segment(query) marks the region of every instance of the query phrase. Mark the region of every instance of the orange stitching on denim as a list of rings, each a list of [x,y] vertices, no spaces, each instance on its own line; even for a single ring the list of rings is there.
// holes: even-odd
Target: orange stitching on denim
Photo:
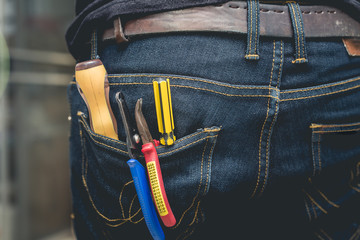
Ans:
[[[325,86],[321,86],[308,89],[292,90],[288,91],[288,90],[281,91],[281,94],[295,93],[298,92],[306,92],[320,89],[333,87],[334,86],[342,85],[348,83],[358,81],[360,80],[360,76],[359,78],[351,79],[352,80],[347,80],[343,82],[333,83],[335,84],[330,84]]]
[[[338,91],[330,92],[325,94],[321,94],[312,96],[302,97],[296,98],[282,99],[279,101],[287,101],[300,100],[312,98],[324,96],[330,95],[334,94],[348,91],[358,88],[360,88],[360,85],[352,87],[345,89],[343,89]]]
[[[332,238],[322,229],[320,229],[320,232],[323,233],[324,236],[328,238],[328,240],[332,240]]]
[[[141,207],[139,207],[139,208],[136,213],[135,212],[132,216],[131,213],[132,207],[134,202],[137,197],[137,194],[135,194],[130,204],[129,209],[129,216],[130,222],[136,224],[140,222],[142,220],[138,221],[140,220],[134,222],[132,219],[133,218],[139,213],[140,213],[141,209]]]
[[[308,180],[311,185],[324,199],[331,205],[337,208],[341,207],[337,204],[328,199],[325,194],[318,189],[312,182],[311,178],[308,179]]]
[[[295,3],[289,3],[291,7],[292,11],[294,15],[293,17],[294,19],[296,29],[297,35],[297,49],[298,51],[297,50],[298,60],[300,57],[300,43],[299,34],[298,27],[296,19],[295,12],[293,5]]]
[[[280,62],[280,66],[278,74],[277,81],[276,89],[278,89],[280,81],[280,75],[282,71],[283,63],[283,45],[284,45],[282,40],[281,39],[280,44],[281,48],[280,49],[281,52],[280,53],[281,57]]]
[[[304,58],[298,58],[294,60],[292,60],[292,63],[296,63],[300,62],[301,63],[306,61],[308,59]]]
[[[312,144],[312,151],[313,167],[313,176],[317,175],[316,174],[316,157],[314,149],[315,147],[313,142]],[[315,137],[315,135],[313,131],[312,134],[312,142]]]
[[[255,8],[256,14],[255,12],[256,19],[255,26],[256,24],[255,28],[256,26],[255,33],[255,43],[254,46],[255,44],[254,48],[255,47],[254,51],[255,53],[257,52],[257,48],[258,40],[257,42],[258,34],[258,18],[260,17],[259,14],[259,3],[258,1],[260,0],[254,0],[258,2],[255,4]],[[257,55],[258,58],[259,56],[260,55],[255,54],[256,55]]]
[[[314,234],[321,240],[325,240],[325,239],[321,237],[318,233],[315,232]]]
[[[100,216],[104,219],[111,222],[114,221],[126,221],[129,219],[111,219],[107,217],[100,212],[99,211],[95,205],[91,196],[89,190],[86,179],[87,173],[88,164],[86,160],[85,161],[84,150],[82,132],[80,128],[80,134],[82,149],[82,181],[89,198],[91,204],[94,209],[98,214]],[[86,164],[86,168],[85,166]]]
[[[249,40],[250,38],[248,49],[249,53],[251,53],[252,45],[252,31],[253,33],[252,27],[253,23],[252,25],[253,21],[252,13],[253,11],[252,12],[253,8],[252,10],[253,3],[252,5],[252,0],[248,1],[250,2],[250,33],[248,33],[250,37]]]
[[[345,127],[356,126],[360,125],[360,121],[359,123],[343,124],[318,124],[312,123],[310,126],[310,128],[330,128]]]
[[[310,195],[311,194],[308,194],[303,188],[302,190],[307,196],[311,201],[312,202],[324,213],[327,214],[327,211],[322,207],[320,207],[322,206],[318,204]]]
[[[118,224],[111,224],[106,222],[105,224],[110,227],[115,227],[113,228],[118,227],[128,222],[126,221]]]
[[[302,19],[300,15],[301,13],[300,7],[297,3],[296,5],[296,9],[298,17],[300,30],[302,41],[302,50],[301,48],[302,52],[302,56],[304,56],[304,60],[306,61],[307,59],[305,57],[305,37],[303,25]]]
[[[313,203],[312,201],[311,203],[311,207],[314,214],[314,219],[317,219],[318,215],[317,217],[317,212],[314,204]]]
[[[350,179],[349,184],[350,188],[351,188],[357,192],[359,192],[360,194],[360,188],[358,188],[354,186],[353,187],[354,176],[354,172],[353,174],[352,170],[350,170]]]
[[[205,139],[207,139],[217,137],[217,135],[215,136],[207,136],[198,140],[194,142],[192,142],[179,148],[173,150],[168,152],[160,153],[157,155],[160,156],[165,155],[176,152],[182,149],[197,143]]]
[[[272,129],[275,122],[276,117],[278,113],[278,106],[279,102],[276,103],[275,111],[276,111],[273,117],[272,122],[270,126],[269,133],[267,138],[266,151],[266,162],[265,171],[265,175],[262,188],[260,192],[260,194],[262,194],[264,190],[266,181],[268,177],[269,158],[269,154],[270,138]]]
[[[269,158],[269,149],[270,137],[273,126],[275,122],[275,120],[278,114],[278,107],[279,101],[277,101],[276,104],[275,109],[275,113],[273,117],[272,122],[269,129],[269,132],[267,140],[266,149],[266,160],[265,175],[262,188],[260,192],[260,194],[262,194],[265,188],[266,181],[268,177]],[[277,81],[276,85],[278,88],[280,81],[280,74],[282,70],[283,57],[282,48],[282,40],[281,43],[281,58]],[[275,40],[274,43],[275,45]]]
[[[84,128],[86,124],[86,128],[87,132],[88,132],[92,135],[103,139],[109,141],[116,143],[118,143],[122,145],[126,146],[126,143],[106,137],[93,132],[87,125],[89,125],[86,122],[85,117],[84,119],[84,114],[81,112],[77,113],[79,114],[80,113],[79,117],[80,116],[85,123]]]
[[[193,220],[192,221],[188,226],[192,226],[195,222],[195,221],[197,218],[198,213],[200,204],[201,201],[198,201],[198,202],[194,216]]]
[[[200,182],[198,188],[197,193],[193,199],[193,200],[190,206],[184,211],[177,224],[171,229],[173,229],[177,228],[180,224],[186,213],[192,208],[195,203],[195,201],[197,198],[200,192],[202,182],[203,170],[204,157],[208,142],[208,138],[205,144],[202,155],[201,164],[201,169]]]
[[[321,135],[319,135],[318,138],[318,155],[319,169],[318,168],[319,173],[320,173],[322,169],[321,154],[321,149],[320,151],[321,147],[320,141],[321,139]]]
[[[360,239],[358,238],[360,235],[360,227],[358,227],[355,231],[353,235],[351,236],[349,240],[351,240]]]
[[[304,199],[304,200],[306,211],[308,215],[309,219],[310,222],[312,219],[308,204],[305,198]]]
[[[120,193],[119,198],[118,200],[121,208],[122,215],[124,219],[126,218],[125,215],[124,209],[122,205],[122,195],[124,190],[126,186],[134,182],[133,180],[130,181],[124,184]]]
[[[175,76],[163,75],[149,75],[143,74],[123,75],[120,76],[118,75],[113,75],[109,74],[108,77],[109,78],[120,78],[139,77],[144,77],[155,78],[159,77],[175,79],[179,79],[193,81],[202,82],[206,83],[220,86],[229,88],[240,89],[268,89],[268,87],[262,87],[252,86],[254,87],[244,86],[241,87],[237,86],[232,86],[224,83],[212,82],[204,79],[192,78]],[[146,84],[152,85],[152,83],[143,83]],[[116,83],[110,83],[111,86],[111,84],[116,85]],[[279,89],[273,88],[273,90],[277,90]],[[126,84],[128,83],[123,83]]]
[[[173,83],[172,87],[186,88],[198,90],[211,92],[217,94],[223,95],[231,97],[269,97],[276,98],[276,97],[265,95],[249,95],[233,94],[229,94],[213,90],[203,88],[191,87],[192,86],[174,85]],[[149,85],[152,83],[110,83],[110,85]],[[269,88],[264,88],[267,89]]]
[[[253,198],[259,186],[261,170],[261,153],[263,132],[268,118],[270,107],[270,97],[268,100],[266,117],[262,126],[259,142],[259,152],[258,169],[258,173],[256,185],[254,190],[250,197],[251,198]],[[272,83],[273,73],[275,62],[275,51],[276,43],[277,42],[273,41],[273,56],[272,67],[270,77],[270,81],[269,85],[270,87]],[[269,90],[269,96],[271,93],[270,88]]]
[[[211,158],[215,145],[216,141],[214,140],[212,147],[210,150],[208,160],[207,172],[206,181],[205,187],[203,192],[203,196],[205,196],[207,187],[209,183],[210,171]],[[217,138],[217,135],[216,136]]]
[[[313,131],[316,133],[329,133],[344,132],[359,131],[360,129],[360,128],[356,128],[354,129],[348,129],[338,130],[330,131],[332,130],[328,131]]]
[[[108,145],[100,142],[96,140],[90,135],[89,135],[92,140],[96,143],[109,148],[114,150],[120,152],[127,154],[128,154],[127,152],[114,147]],[[86,129],[88,127],[86,127],[84,122],[80,120],[80,121],[83,125]]]

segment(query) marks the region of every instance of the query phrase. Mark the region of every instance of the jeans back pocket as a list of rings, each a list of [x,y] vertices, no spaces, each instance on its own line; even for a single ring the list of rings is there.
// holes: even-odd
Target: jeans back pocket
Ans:
[[[79,125],[82,150],[82,181],[87,193],[88,203],[91,209],[97,213],[100,220],[114,231],[118,232],[121,225],[136,224],[142,222],[143,218],[131,174],[126,162],[129,158],[127,151],[126,143],[99,135],[90,130],[87,117],[80,112],[79,117]],[[200,208],[200,201],[208,192],[210,184],[212,155],[220,128],[212,127],[198,130],[194,133],[178,139],[173,146],[159,146],[157,149],[167,195],[177,222],[175,226],[167,230],[171,234],[182,234],[195,224],[203,220]],[[130,233],[132,228],[126,228],[126,235],[136,236],[136,233]],[[145,166],[145,158],[141,155],[138,160]]]

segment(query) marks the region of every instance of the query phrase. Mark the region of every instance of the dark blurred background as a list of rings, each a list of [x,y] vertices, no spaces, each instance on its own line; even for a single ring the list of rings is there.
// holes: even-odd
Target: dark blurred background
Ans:
[[[10,75],[8,83],[4,94],[0,88],[0,240],[26,240],[39,239],[44,240],[67,239],[74,239],[71,229],[71,209],[70,176],[68,154],[69,123],[68,119],[69,111],[66,93],[66,88],[72,77],[75,63],[72,57],[68,54],[64,38],[65,32],[74,15],[75,0],[0,0],[0,34],[5,37],[10,55]],[[0,82],[4,83],[6,79],[6,62],[2,60],[2,72]],[[3,46],[0,53],[2,59],[6,58],[6,50]]]

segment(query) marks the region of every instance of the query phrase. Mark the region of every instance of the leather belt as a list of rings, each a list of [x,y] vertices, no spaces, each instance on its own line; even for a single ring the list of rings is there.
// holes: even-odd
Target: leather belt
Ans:
[[[103,34],[103,40],[117,39],[117,42],[127,41],[127,38],[140,35],[161,33],[184,32],[215,32],[238,33],[247,33],[247,2],[231,1],[220,5],[214,5],[202,7],[197,7],[154,14],[139,18],[130,20],[121,24],[120,18],[115,20],[113,28],[105,30]],[[342,11],[334,7],[315,5],[310,6],[301,6],[305,35],[307,38],[312,37],[360,37],[360,23],[355,20]],[[293,37],[293,32],[289,11],[287,5],[282,5],[260,4],[260,33],[262,36],[281,37]]]

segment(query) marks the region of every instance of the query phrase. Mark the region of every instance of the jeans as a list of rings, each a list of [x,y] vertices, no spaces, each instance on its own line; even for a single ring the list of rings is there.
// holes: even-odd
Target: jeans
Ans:
[[[341,39],[306,39],[308,63],[294,64],[294,51],[293,39],[267,38],[260,37],[259,60],[251,61],[244,58],[246,50],[246,36],[232,34],[180,33],[139,37],[124,46],[113,44],[99,45],[98,53],[109,75],[110,89],[110,103],[117,120],[119,141],[96,134],[89,127],[88,111],[76,87],[75,78],[70,84],[68,90],[72,118],[70,143],[71,165],[71,181],[73,198],[74,226],[78,239],[151,239],[144,221],[128,166],[125,162],[129,159],[125,142],[125,134],[115,97],[116,91],[124,92],[132,117],[137,98],[143,98],[143,111],[153,137],[159,139],[152,86],[153,78],[162,77],[170,79],[176,140],[174,145],[167,147],[161,146],[157,148],[167,195],[178,224],[171,228],[163,228],[167,239],[359,239],[360,232],[360,58],[348,56]]]

